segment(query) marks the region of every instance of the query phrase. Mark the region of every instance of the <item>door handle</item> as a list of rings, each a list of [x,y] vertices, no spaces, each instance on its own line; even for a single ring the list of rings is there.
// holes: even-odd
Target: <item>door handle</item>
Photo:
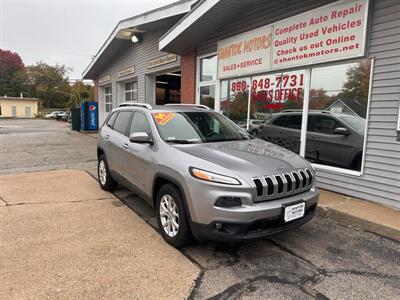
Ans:
[[[129,149],[129,145],[127,143],[123,143],[125,144],[122,144],[122,147],[126,149]]]
[[[110,135],[105,135],[105,139],[108,140],[110,139]]]

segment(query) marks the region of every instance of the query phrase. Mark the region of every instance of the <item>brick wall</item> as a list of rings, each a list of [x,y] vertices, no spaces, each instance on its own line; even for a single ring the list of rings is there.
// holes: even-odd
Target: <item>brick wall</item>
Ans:
[[[196,49],[191,49],[181,56],[181,103],[193,104],[195,103],[196,87]]]

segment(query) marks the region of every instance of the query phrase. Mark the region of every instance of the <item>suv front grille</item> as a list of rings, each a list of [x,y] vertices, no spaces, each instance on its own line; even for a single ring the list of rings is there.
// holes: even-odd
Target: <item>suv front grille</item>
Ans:
[[[268,176],[256,177],[252,179],[255,185],[256,195],[256,202],[265,201],[286,197],[301,193],[307,191],[311,188],[313,184],[315,179],[314,172],[307,168],[305,169],[301,169],[286,173]]]

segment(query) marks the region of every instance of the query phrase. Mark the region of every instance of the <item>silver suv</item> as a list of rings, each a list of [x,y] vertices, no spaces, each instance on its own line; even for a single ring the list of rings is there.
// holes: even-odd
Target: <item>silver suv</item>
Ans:
[[[313,217],[319,194],[315,187],[315,176],[313,168],[305,159],[290,151],[268,142],[254,138],[236,124],[222,115],[203,106],[166,105],[152,108],[149,104],[123,104],[112,112],[101,127],[98,142],[98,172],[101,189],[112,191],[120,183],[137,193],[156,209],[159,228],[162,235],[167,242],[176,247],[180,247],[190,242],[193,237],[200,240],[237,241],[259,239],[271,234],[291,229],[306,223]]]

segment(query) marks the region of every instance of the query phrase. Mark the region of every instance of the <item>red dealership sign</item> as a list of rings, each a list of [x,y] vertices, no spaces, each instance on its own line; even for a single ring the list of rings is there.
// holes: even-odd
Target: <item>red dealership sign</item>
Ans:
[[[219,79],[238,77],[245,75],[267,72],[273,70],[295,67],[362,56],[365,54],[365,42],[369,0],[351,0],[349,1],[339,1],[312,10],[254,30],[240,34],[218,42],[218,75]]]

